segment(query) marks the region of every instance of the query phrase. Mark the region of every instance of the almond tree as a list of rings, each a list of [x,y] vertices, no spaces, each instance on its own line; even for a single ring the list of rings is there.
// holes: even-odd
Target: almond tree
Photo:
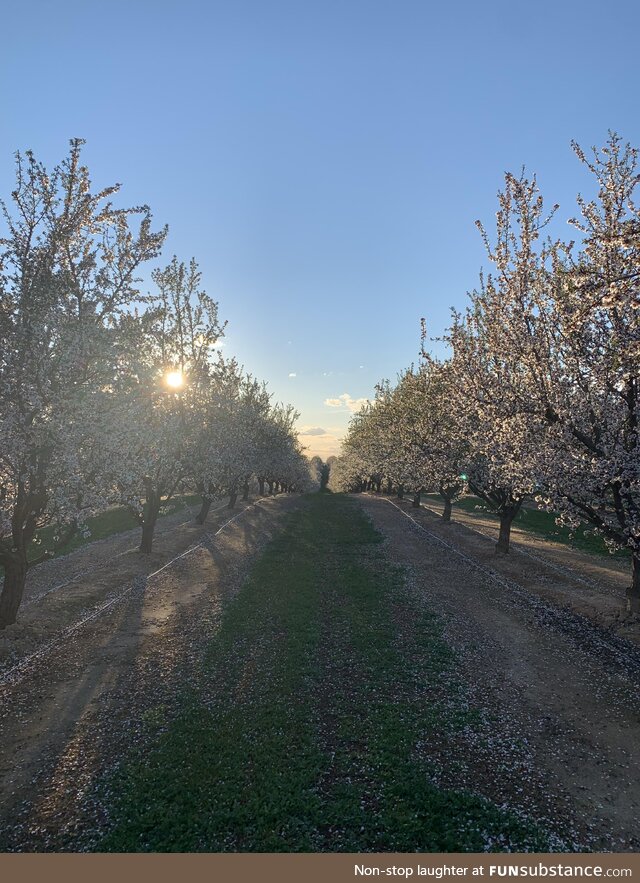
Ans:
[[[400,376],[396,386],[392,387],[389,381],[383,381],[377,385],[375,399],[360,415],[362,425],[359,432],[360,456],[368,462],[368,468],[379,490],[381,478],[386,478],[387,492],[391,493],[394,486],[398,489],[399,496],[403,496],[405,490],[412,489],[414,493],[414,504],[419,506],[419,495],[425,487],[424,459],[414,431],[415,423],[421,406],[416,395],[415,375],[412,367]]]
[[[128,506],[138,519],[142,528],[140,552],[151,553],[155,526],[161,510],[186,484],[197,450],[197,440],[208,399],[215,359],[215,347],[223,332],[218,316],[218,305],[200,288],[201,278],[197,263],[192,259],[188,266],[174,258],[167,267],[152,274],[158,292],[151,300],[151,307],[142,316],[125,316],[118,329],[127,342],[114,391],[111,418],[114,429],[108,440],[110,457],[114,459],[114,500]]]
[[[263,469],[264,448],[269,445],[271,397],[264,385],[250,375],[244,376],[241,369],[236,369],[235,375],[230,378],[231,382],[227,387],[227,394],[216,429],[211,419],[207,432],[208,456],[204,461],[208,484],[217,486],[219,492],[228,495],[230,510],[235,506],[241,486],[245,489],[245,498],[248,497],[248,486],[251,476]]]
[[[415,464],[407,447],[407,430],[410,418],[409,411],[409,380],[413,369],[401,376],[395,388],[387,379],[377,384],[375,397],[373,401],[360,412],[363,423],[360,432],[362,439],[366,441],[366,456],[369,463],[370,479],[378,493],[385,482],[387,493],[392,493],[394,486],[402,496],[406,487],[416,487],[421,483],[416,476]]]
[[[31,152],[16,155],[16,185],[9,204],[1,203],[5,229],[0,240],[0,422],[3,444],[0,453],[0,561],[5,571],[0,603],[0,628],[14,622],[21,602],[27,570],[45,557],[28,554],[40,527],[57,525],[60,546],[85,525],[87,517],[105,504],[105,462],[95,454],[100,444],[95,408],[99,392],[112,375],[113,327],[121,313],[139,296],[136,273],[142,263],[158,255],[167,230],[152,232],[149,208],[116,209],[110,200],[118,192],[118,185],[94,192],[87,168],[81,162],[82,140],[72,140],[68,157],[49,173]],[[140,219],[137,233],[130,228],[136,216]]]
[[[386,476],[388,493],[395,486],[400,497],[409,489],[414,493],[414,505],[419,505],[420,494],[431,489],[437,490],[445,500],[444,520],[450,520],[452,504],[464,490],[465,484],[460,475],[467,458],[467,442],[460,437],[450,390],[453,374],[449,363],[440,363],[424,353],[423,363],[417,370],[413,366],[400,375],[395,387],[384,381],[377,385],[375,400],[352,420],[343,448],[343,456],[337,470],[337,481],[357,490],[361,484],[376,486]],[[363,482],[362,475],[371,476]]]
[[[511,525],[526,498],[535,492],[539,473],[538,455],[543,443],[540,423],[534,426],[530,417],[519,410],[516,400],[508,395],[508,384],[500,386],[510,366],[496,357],[493,350],[486,346],[483,331],[478,326],[479,312],[456,315],[448,336],[454,352],[451,362],[456,378],[456,393],[452,403],[459,432],[465,439],[468,455],[464,473],[470,490],[484,501],[499,516],[500,524],[496,552],[505,553],[509,551]]]
[[[351,419],[348,432],[342,444],[343,454],[351,465],[351,473],[358,478],[358,484],[349,489],[360,491],[375,490],[380,492],[389,451],[382,436],[380,425],[382,410],[381,402],[389,393],[388,385],[383,382],[377,386],[375,400],[366,404]]]
[[[319,488],[321,487],[324,467],[325,465],[321,457],[315,455],[310,460],[309,467],[312,478],[317,483]]]
[[[262,483],[266,482],[270,493],[277,492],[281,485],[286,486],[293,481],[298,487],[308,467],[295,432],[295,424],[299,415],[292,406],[277,404],[269,412],[261,426],[258,446],[256,452],[256,472]]]
[[[220,356],[210,376],[198,422],[198,428],[194,439],[195,447],[193,455],[190,459],[189,473],[191,482],[203,499],[196,520],[201,524],[205,523],[212,501],[229,493],[231,507],[235,504],[238,480],[245,467],[245,453],[239,449],[238,418],[241,407],[243,377],[241,368],[234,359],[225,360]]]
[[[340,453],[342,454],[334,461],[331,471],[329,481],[329,489],[333,492],[362,492],[365,488],[365,481],[362,469],[362,465],[354,451],[346,448],[344,442]]]
[[[639,180],[638,151],[612,133],[605,147],[588,155],[575,143],[574,152],[595,178],[598,198],[588,201],[579,196],[580,218],[569,221],[581,234],[581,250],[574,256],[568,247],[554,262],[552,284],[545,290],[538,314],[545,320],[540,332],[527,338],[526,329],[520,334],[532,354],[529,363],[539,399],[539,409],[550,429],[544,502],[559,512],[561,519],[574,526],[587,521],[613,550],[626,547],[632,556],[632,581],[628,593],[630,610],[640,611],[640,445],[638,435],[639,411],[640,317],[640,210],[634,199]]]
[[[559,519],[575,527],[588,522],[612,549],[628,548],[632,557],[632,582],[628,592],[630,610],[640,610],[640,450],[638,446],[638,361],[640,354],[640,213],[634,197],[638,181],[638,152],[613,133],[604,148],[588,155],[575,143],[574,151],[596,180],[598,198],[588,201],[579,196],[580,217],[570,221],[582,238],[577,254],[573,244],[547,243],[535,256],[532,245],[540,228],[541,202],[534,183],[508,176],[498,216],[498,246],[489,252],[500,273],[500,290],[509,293],[511,308],[499,312],[500,336],[518,356],[517,373],[499,385],[517,403],[520,415],[539,436],[537,489],[539,502],[559,513]],[[495,339],[487,342],[488,351],[495,354],[505,350]],[[519,241],[514,234],[514,215],[519,223]]]
[[[450,362],[439,362],[423,350],[423,362],[419,370],[406,373],[402,382],[407,388],[403,396],[404,404],[401,410],[405,417],[398,423],[401,438],[405,438],[408,459],[415,464],[416,477],[414,481],[416,487],[436,490],[443,499],[444,505],[442,518],[446,522],[450,521],[453,503],[465,492],[464,468],[468,460],[468,442],[455,407],[457,378]]]
[[[195,459],[196,485],[203,498],[203,503],[197,519],[202,524],[214,498],[225,495],[229,497],[229,509],[235,506],[240,489],[244,489],[243,499],[248,499],[249,479],[260,468],[260,454],[263,442],[264,426],[270,412],[270,396],[265,385],[249,375],[244,375],[242,369],[234,359],[225,363],[221,360],[211,393],[198,445],[198,455]]]
[[[317,482],[319,491],[323,491],[327,489],[329,482],[331,466],[329,461],[325,462],[317,455],[310,459],[310,474],[314,483]]]
[[[539,293],[548,283],[547,261],[558,258],[558,248],[553,245],[540,247],[540,235],[558,207],[546,215],[536,181],[508,174],[505,178],[505,188],[499,195],[495,245],[491,243],[482,225],[478,223],[496,273],[480,280],[480,287],[469,295],[471,304],[463,314],[453,311],[453,323],[445,337],[453,351],[451,366],[454,376],[451,391],[455,417],[469,447],[469,458],[466,472],[470,489],[493,509],[501,519],[496,552],[508,553],[511,525],[525,499],[533,495],[541,483],[541,452],[548,443],[543,416],[539,413],[529,371],[531,356],[516,329],[529,328],[529,335],[535,338],[540,322],[538,309]]]
[[[393,422],[397,417],[397,409],[393,408],[394,392],[389,381],[384,380],[377,384],[374,400],[365,404],[351,419],[347,435],[342,444],[341,456],[331,464],[334,475],[329,475],[330,489],[357,492],[372,490],[381,493],[383,481],[386,477],[388,492],[394,483],[402,483],[401,456],[398,443],[397,428]]]
[[[308,486],[308,464],[301,451],[294,430],[297,414],[291,407],[273,406],[266,385],[250,375],[245,375],[235,360],[224,361],[220,359],[212,376],[208,391],[207,403],[202,412],[200,429],[191,463],[192,482],[202,496],[202,505],[196,520],[203,524],[214,498],[229,495],[229,509],[235,506],[240,489],[244,490],[243,500],[248,498],[249,482],[253,475],[258,477],[261,496],[268,482],[270,492]]]

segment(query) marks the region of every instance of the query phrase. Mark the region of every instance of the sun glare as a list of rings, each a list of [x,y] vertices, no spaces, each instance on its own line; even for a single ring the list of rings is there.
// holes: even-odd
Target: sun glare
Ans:
[[[173,370],[166,373],[165,380],[168,386],[173,389],[180,389],[184,384],[184,376],[181,370]]]

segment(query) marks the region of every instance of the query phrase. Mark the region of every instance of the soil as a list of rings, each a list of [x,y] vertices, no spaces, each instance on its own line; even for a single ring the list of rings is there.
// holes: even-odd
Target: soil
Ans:
[[[427,511],[383,498],[359,496],[360,503],[385,538],[388,556],[407,569],[414,592],[443,620],[446,638],[458,655],[460,677],[472,705],[480,710],[480,729],[463,733],[457,743],[427,744],[421,747],[439,767],[438,779],[443,785],[463,786],[539,820],[550,819],[549,828],[558,830],[558,818],[573,831],[577,849],[624,851],[640,848],[640,764],[635,747],[640,736],[640,648],[597,624],[612,618],[623,602],[624,594],[615,572],[607,574],[606,595],[578,580],[595,577],[591,562],[577,560],[575,577],[522,555],[495,556],[494,541],[458,524],[447,525]],[[624,629],[637,640],[638,623],[629,618]]]
[[[538,578],[537,589],[541,595],[562,604],[635,642],[640,643],[640,621],[637,616],[627,614],[626,590],[631,581],[630,562],[619,558],[585,553],[566,545],[533,534],[516,526],[511,527],[511,552],[503,564],[508,565],[506,572],[517,575],[519,567]],[[438,517],[429,519],[433,529],[446,531],[440,536],[451,537],[484,562],[495,561],[494,548],[498,530],[497,522],[481,512],[472,514],[454,507],[452,521],[447,525]],[[441,515],[443,507],[438,500],[430,499],[419,509],[419,517]]]

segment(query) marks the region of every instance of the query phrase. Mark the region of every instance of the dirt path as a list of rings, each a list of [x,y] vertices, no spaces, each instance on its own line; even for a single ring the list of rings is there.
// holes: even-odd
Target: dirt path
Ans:
[[[552,542],[516,527],[512,528],[511,553],[498,563],[494,553],[498,524],[484,514],[470,514],[462,510],[454,510],[453,521],[446,525],[439,516],[443,508],[437,500],[430,498],[420,509],[414,509],[409,503],[391,499],[406,512],[444,540],[450,541],[487,566],[493,568],[498,567],[504,575],[517,580],[525,580],[539,595],[590,619],[602,627],[640,645],[640,616],[627,614],[626,589],[630,580],[629,564],[619,559],[588,554],[559,543]]]
[[[157,526],[152,555],[141,555],[138,551],[141,529],[135,528],[88,544],[67,555],[43,563],[29,572],[23,602],[19,611],[17,623],[0,631],[0,684],[5,673],[23,658],[56,639],[59,634],[99,608],[103,604],[117,595],[125,585],[136,579],[145,577],[198,541],[227,515],[225,504],[220,502],[212,508],[205,527],[195,523],[193,509],[183,508],[162,519]]]
[[[640,765],[636,748],[640,735],[640,651],[634,645],[597,627],[591,620],[557,604],[559,597],[570,595],[571,577],[525,560],[494,558],[488,541],[459,527],[451,530],[423,511],[417,514],[422,530],[404,516],[416,514],[407,506],[404,512],[382,498],[359,497],[360,504],[387,539],[388,555],[409,569],[415,593],[443,617],[447,637],[462,661],[462,675],[472,702],[482,710],[481,731],[462,735],[455,743],[424,745],[424,751],[440,761],[440,782],[453,786],[466,785],[498,803],[502,801],[540,819],[562,816],[572,820],[578,842],[594,849],[633,850],[640,848]],[[585,586],[574,582],[576,589],[585,595],[576,604],[591,609]]]
[[[120,758],[143,753],[177,720],[180,703],[199,684],[207,712],[218,713],[221,728],[231,710],[246,737],[237,753],[238,788],[227,788],[230,812],[247,774],[263,782],[266,800],[286,780],[303,808],[312,790],[320,802],[312,843],[325,850],[360,842],[385,848],[383,817],[396,798],[405,802],[433,786],[441,791],[445,816],[448,794],[475,794],[553,833],[559,849],[632,850],[640,849],[640,765],[635,748],[640,734],[640,648],[594,621],[605,616],[591,596],[619,605],[621,599],[586,584],[582,576],[521,554],[495,559],[492,541],[459,525],[443,525],[433,514],[373,497],[355,497],[387,542],[360,543],[352,506],[319,496],[315,522],[276,553],[293,572],[286,597],[280,570],[247,607],[248,649],[233,638],[228,657],[237,661],[237,684],[229,663],[207,670],[203,658],[225,610],[268,540],[278,534],[283,514],[301,505],[299,498],[273,498],[242,511],[231,525],[228,512],[214,512],[205,529],[179,524],[162,538],[151,563],[127,552],[63,591],[44,596],[13,636],[17,649],[29,628],[40,642],[19,658],[8,658],[0,683],[0,850],[15,851],[98,848],[111,819],[109,794],[96,795],[95,782],[108,782]],[[319,751],[300,787],[288,774],[304,757],[290,748],[287,722],[294,711],[308,726],[309,743]],[[444,626],[443,648],[453,647],[450,675],[433,680],[430,644],[419,636],[434,612]],[[272,753],[265,769],[245,764],[246,745],[262,746],[267,728],[282,751],[280,773]],[[288,646],[290,671],[301,677],[289,706],[281,694],[280,662]],[[388,560],[406,569],[406,583],[399,576],[377,594],[369,590]],[[305,603],[290,621],[303,594],[318,618],[319,656]],[[498,832],[478,831],[487,847],[509,848]],[[443,720],[461,715],[469,723],[444,729],[430,720],[437,711]],[[230,774],[228,769],[210,785],[215,807]],[[172,754],[166,769],[189,763],[186,745]],[[407,757],[401,737],[413,717],[416,728]],[[353,796],[351,826],[344,826],[344,794]],[[328,570],[318,537],[325,539],[336,569]],[[255,722],[267,688],[274,691],[258,727]],[[38,610],[49,614],[50,632],[38,630]],[[406,766],[389,763],[387,741]],[[283,718],[272,721],[274,700],[283,704]],[[358,834],[362,805],[369,839]],[[381,708],[397,722],[390,737]],[[174,791],[158,817],[171,816]],[[415,779],[408,796],[392,789]],[[291,812],[286,798],[282,803],[283,826]],[[139,843],[143,849],[150,832],[141,826]],[[301,706],[297,690],[305,688],[309,694]],[[624,625],[629,634],[638,626],[628,619]],[[282,620],[272,619],[278,603]]]
[[[141,527],[135,527],[101,539],[90,542],[69,553],[44,562],[29,571],[23,602],[23,609],[37,602],[47,594],[60,590],[88,573],[105,564],[113,565],[113,561],[137,551],[140,543]],[[183,527],[190,525],[195,528],[194,519],[199,506],[181,505],[176,511],[159,519],[155,531],[154,543],[160,550],[168,535]],[[219,502],[213,505],[213,510],[224,508],[225,502]]]
[[[58,604],[65,612],[54,618],[56,625],[49,643],[40,643],[27,659],[15,664],[0,686],[0,847],[6,851],[63,848],[81,817],[92,813],[86,802],[94,777],[115,763],[119,755],[145,739],[145,726],[162,727],[163,720],[145,721],[144,708],[162,706],[168,720],[171,716],[173,695],[188,682],[190,669],[199,664],[200,648],[218,626],[225,601],[237,590],[257,555],[277,530],[282,514],[298,504],[298,499],[281,497],[254,504],[216,535],[230,514],[218,512],[211,516],[205,530],[188,526],[166,535],[155,554],[155,573],[136,571],[135,560],[123,556],[115,567],[96,571],[86,587],[76,610],[73,592],[47,597],[40,604]],[[97,616],[87,612],[87,594],[94,586]],[[178,555],[198,542],[203,545],[166,566],[168,556]]]
[[[511,533],[511,549],[514,558],[534,569],[541,564],[546,566],[546,571],[554,576],[550,581],[550,589],[556,598],[581,613],[591,616],[602,623],[622,630],[629,639],[640,641],[640,629],[628,628],[633,625],[633,617],[622,616],[626,606],[626,589],[630,581],[630,563],[617,557],[590,554],[537,535],[514,524]],[[484,546],[492,555],[499,524],[484,511],[472,513],[454,506],[453,521],[444,529],[457,536],[469,539],[474,535],[489,540],[489,545],[481,539],[475,541],[475,549],[479,550]],[[421,505],[420,514],[440,516],[444,506],[438,498],[430,497]],[[559,574],[571,577],[568,582],[557,578]]]

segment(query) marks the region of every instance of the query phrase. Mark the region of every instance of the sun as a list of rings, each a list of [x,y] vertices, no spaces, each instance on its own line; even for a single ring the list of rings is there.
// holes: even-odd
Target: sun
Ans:
[[[184,384],[184,376],[181,370],[173,370],[165,373],[165,381],[168,386],[172,389],[176,390],[181,388]]]

